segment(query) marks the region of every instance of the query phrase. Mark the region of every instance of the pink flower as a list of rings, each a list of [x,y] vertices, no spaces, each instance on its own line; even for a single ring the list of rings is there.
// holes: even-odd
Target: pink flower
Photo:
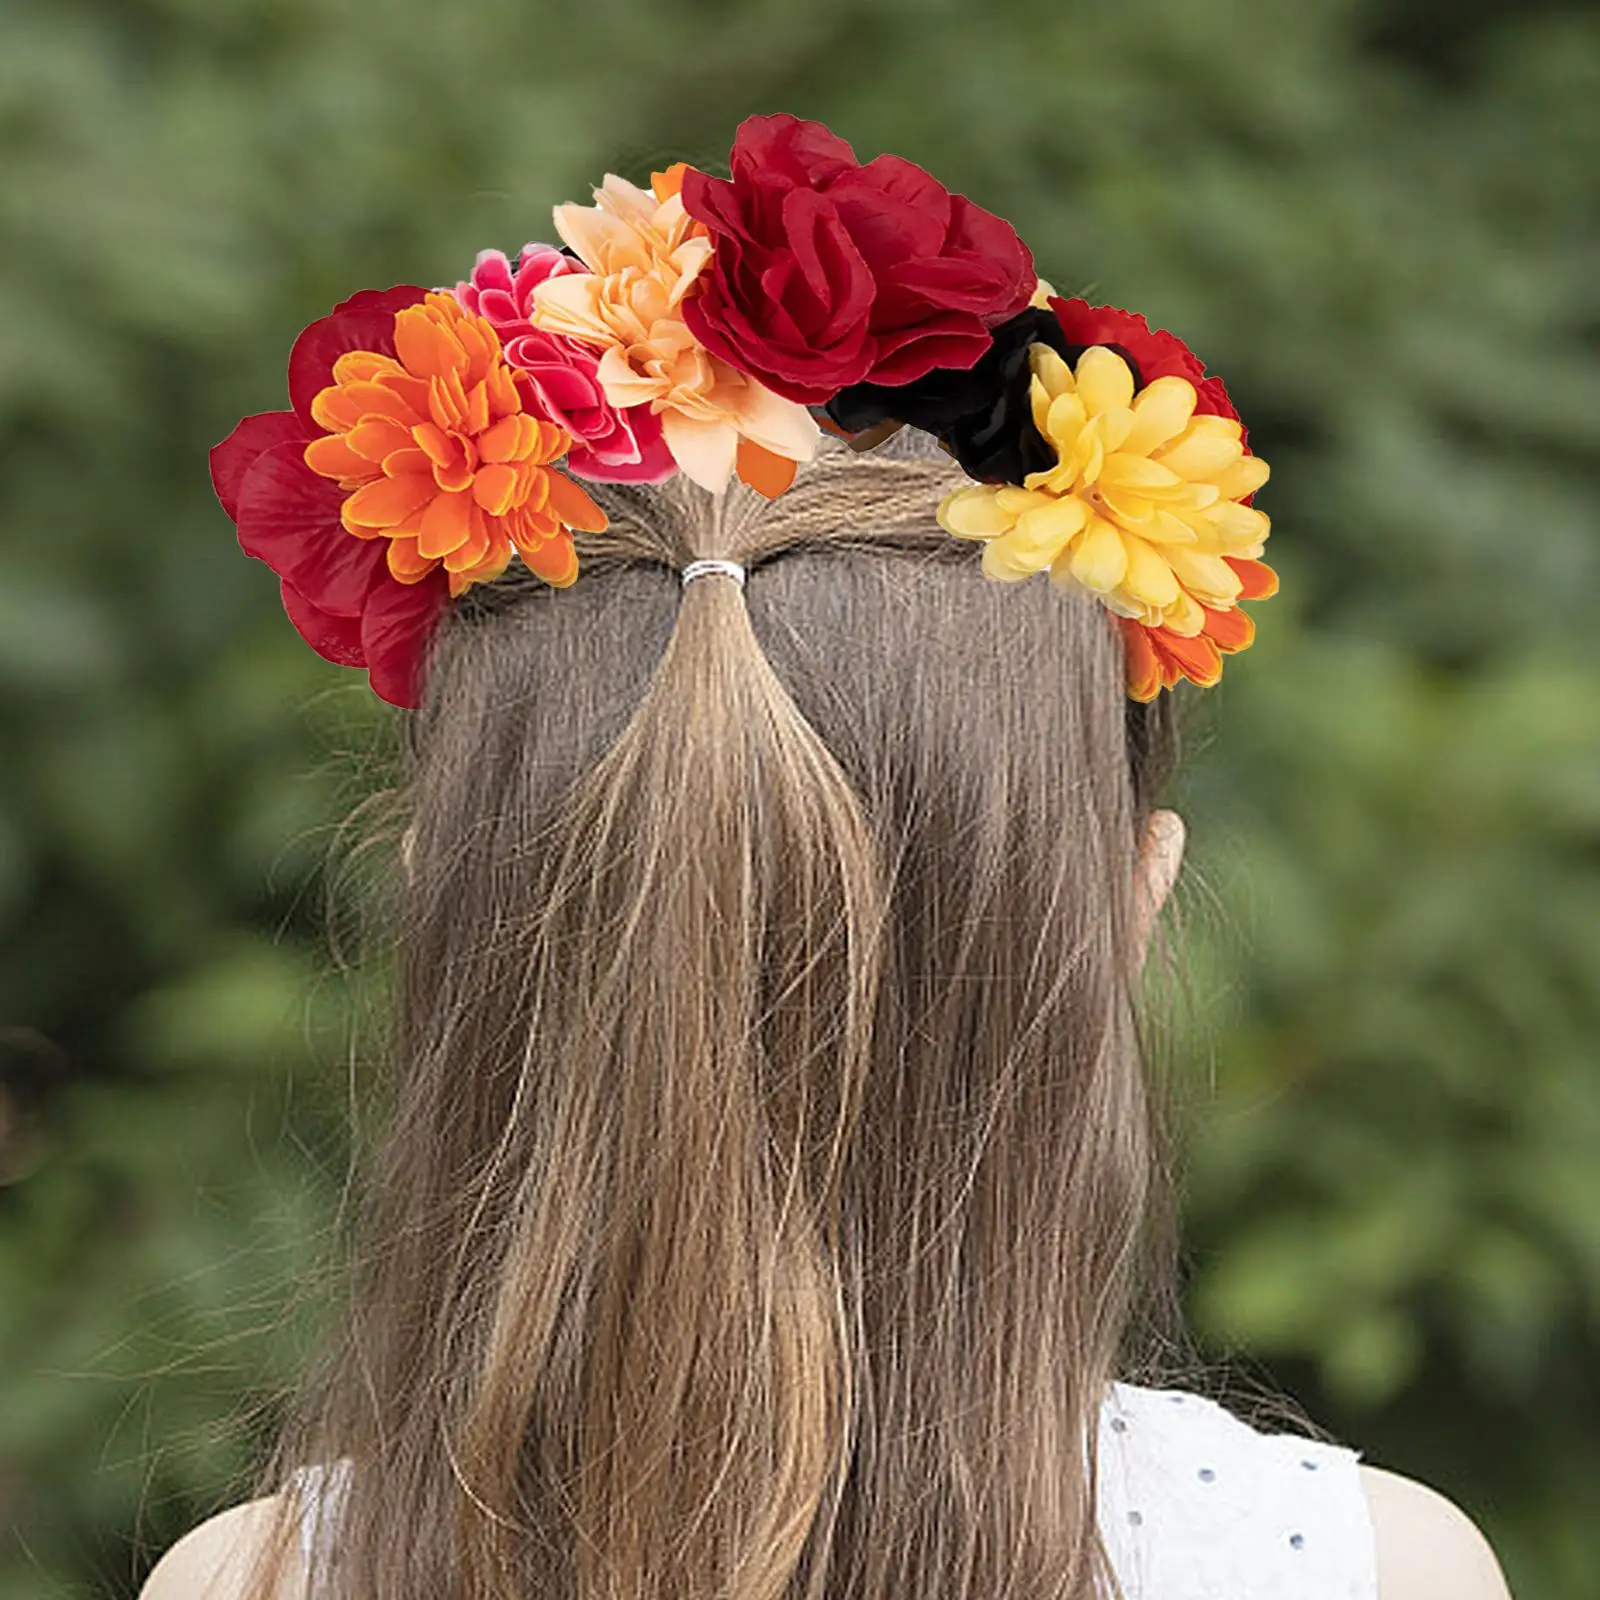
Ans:
[[[499,334],[507,363],[525,375],[535,397],[534,409],[572,435],[574,442],[564,464],[575,473],[599,481],[662,482],[676,470],[676,463],[664,440],[661,419],[646,405],[623,407],[610,404],[596,375],[602,351],[534,326],[529,317],[536,285],[552,278],[589,270],[553,246],[532,242],[522,248],[515,269],[503,251],[485,250],[478,254],[471,279],[456,285],[454,295],[466,310],[483,316]]]

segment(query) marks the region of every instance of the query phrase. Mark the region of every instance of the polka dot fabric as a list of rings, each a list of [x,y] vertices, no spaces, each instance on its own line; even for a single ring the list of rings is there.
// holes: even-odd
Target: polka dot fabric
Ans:
[[[1378,1600],[1373,1532],[1355,1452],[1292,1435],[1260,1433],[1214,1402],[1186,1391],[1115,1385],[1100,1417],[1099,1521],[1109,1555],[1127,1600]]]
[[[1353,1451],[1287,1434],[1261,1434],[1216,1403],[1187,1391],[1147,1389],[1121,1384],[1113,1386],[1100,1418],[1099,1522],[1125,1600],[1378,1600],[1372,1526]],[[303,1547],[330,1538],[348,1464],[341,1460],[330,1475],[318,1467],[302,1468],[293,1483],[303,1505]]]

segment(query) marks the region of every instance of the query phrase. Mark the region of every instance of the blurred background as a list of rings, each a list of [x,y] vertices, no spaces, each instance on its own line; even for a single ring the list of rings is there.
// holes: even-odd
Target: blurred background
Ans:
[[[1489,1532],[1520,1600],[1600,1595],[1600,662],[1593,644],[1600,593],[1600,14],[1553,0],[984,0],[584,0],[9,0],[0,19],[0,1377],[0,1591],[10,1600],[131,1595],[163,1546],[235,1495],[329,1292],[318,1275],[344,1176],[344,1034],[353,1001],[328,937],[358,891],[336,873],[340,821],[381,772],[390,716],[355,674],[319,661],[286,624],[269,570],[243,557],[207,483],[206,452],[243,414],[283,407],[286,352],[299,329],[358,287],[454,282],[481,247],[551,237],[550,205],[679,157],[716,167],[744,114],[785,109],[827,121],[866,157],[892,149],[1014,222],[1057,287],[1135,309],[1180,333],[1227,382],[1275,476],[1263,498],[1283,587],[1216,691],[1177,801],[1189,819],[1188,1304],[1204,1347],[1280,1384],[1372,1460],[1440,1486]]]

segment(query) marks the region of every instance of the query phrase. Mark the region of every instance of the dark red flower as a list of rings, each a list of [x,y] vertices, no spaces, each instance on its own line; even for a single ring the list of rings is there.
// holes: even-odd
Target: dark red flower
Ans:
[[[1024,308],[1038,281],[1030,253],[1008,223],[943,186],[916,164],[888,154],[861,165],[848,144],[819,123],[783,115],[749,117],[737,130],[728,181],[689,169],[681,191],[685,209],[708,229],[716,249],[683,313],[692,334],[714,354],[791,401],[819,405],[852,383],[905,384],[936,368],[968,368],[990,348],[988,329]]]
[[[305,445],[326,433],[311,417],[312,400],[332,382],[332,367],[339,356],[354,349],[394,354],[394,314],[425,299],[424,288],[400,285],[385,291],[361,291],[300,333],[289,359],[289,392],[293,411],[249,415],[209,454],[212,482],[224,509],[237,525],[240,547],[278,573],[282,603],[292,624],[317,653],[338,664],[367,668],[373,690],[394,705],[413,707],[420,703],[420,668],[429,635],[449,597],[448,576],[441,567],[414,583],[397,582],[387,565],[388,540],[355,538],[341,523],[340,512],[348,492],[304,463]]]
[[[1029,392],[1029,351],[1033,343],[1047,343],[1070,361],[1083,351],[1069,346],[1053,311],[1031,306],[989,331],[991,342],[982,359],[966,370],[935,369],[913,383],[897,386],[858,384],[841,391],[826,406],[827,415],[848,434],[863,433],[893,418],[937,437],[952,453],[969,477],[980,482],[1022,484],[1028,474],[1054,466],[1056,453],[1032,422]]]
[[[1049,300],[1070,346],[1087,347],[1097,345],[1111,348],[1131,361],[1140,389],[1163,376],[1178,376],[1189,381],[1197,391],[1196,414],[1240,419],[1220,378],[1205,376],[1204,366],[1182,341],[1166,330],[1151,330],[1144,316],[1110,306],[1094,307],[1084,300],[1054,297]]]

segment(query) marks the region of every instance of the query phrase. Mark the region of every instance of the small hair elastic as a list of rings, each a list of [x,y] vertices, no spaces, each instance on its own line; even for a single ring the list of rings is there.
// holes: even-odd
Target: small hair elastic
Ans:
[[[692,561],[681,570],[681,581],[684,586],[698,578],[714,575],[724,575],[735,579],[741,588],[745,585],[746,568],[738,562],[722,558],[706,558]]]

